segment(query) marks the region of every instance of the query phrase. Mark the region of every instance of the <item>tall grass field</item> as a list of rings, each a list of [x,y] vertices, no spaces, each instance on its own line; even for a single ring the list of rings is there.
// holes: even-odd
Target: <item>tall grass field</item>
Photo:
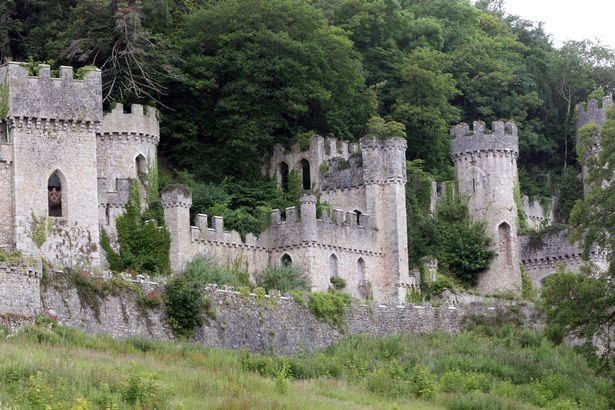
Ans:
[[[11,336],[2,331],[0,338],[0,409],[345,409],[613,409],[613,386],[611,381],[597,375],[583,357],[567,347],[554,347],[539,333],[509,326],[476,328],[458,335],[442,334],[390,336],[382,338],[355,336],[320,352],[289,357],[271,356],[209,348],[187,342],[164,342],[141,339],[115,340],[107,336],[91,336],[46,320],[41,320]]]

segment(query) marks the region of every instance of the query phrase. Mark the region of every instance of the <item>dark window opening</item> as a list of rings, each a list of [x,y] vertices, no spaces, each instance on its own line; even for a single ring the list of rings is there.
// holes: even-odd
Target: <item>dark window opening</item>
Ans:
[[[289,254],[284,254],[281,258],[281,262],[283,266],[288,266],[292,265],[292,259]]]
[[[365,262],[363,258],[359,258],[357,262],[357,285],[358,291],[361,297],[365,299],[369,299],[369,294],[368,283],[365,276]]]
[[[473,193],[476,193],[476,185],[475,178],[473,178],[472,181],[472,187]]]
[[[356,217],[357,225],[360,226],[361,224],[361,217],[362,213],[358,210],[354,210],[355,215],[356,213]]]
[[[289,186],[289,169],[287,164],[283,162],[279,164],[280,180],[281,187],[283,191],[288,192]]]
[[[138,155],[135,160],[136,169],[137,175],[137,177],[141,180],[145,178],[147,174],[147,169],[146,160],[144,156],[142,155]]]
[[[57,171],[50,176],[48,183],[48,215],[52,217],[63,217],[62,200],[62,184],[61,179]]]
[[[312,189],[311,188],[310,167],[309,163],[306,159],[302,159],[300,162],[301,169],[302,173],[302,179],[303,189],[306,190]]]

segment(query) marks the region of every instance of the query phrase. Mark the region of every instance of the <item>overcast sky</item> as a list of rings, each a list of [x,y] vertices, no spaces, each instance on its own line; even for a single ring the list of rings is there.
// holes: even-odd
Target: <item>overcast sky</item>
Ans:
[[[552,35],[555,44],[558,48],[565,40],[579,40],[588,39],[594,41],[598,39],[605,45],[615,49],[615,1],[611,0],[505,0],[504,6],[507,13],[519,16],[527,20],[544,22],[545,32]]]

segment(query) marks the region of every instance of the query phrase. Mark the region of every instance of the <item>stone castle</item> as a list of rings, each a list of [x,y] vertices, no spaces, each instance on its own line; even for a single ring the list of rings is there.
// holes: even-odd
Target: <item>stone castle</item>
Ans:
[[[93,69],[77,80],[71,67],[60,67],[59,78],[52,78],[50,67],[42,64],[36,77],[16,62],[0,66],[0,187],[6,195],[0,196],[0,248],[17,249],[26,255],[45,258],[55,264],[106,266],[98,243],[103,230],[115,238],[115,219],[123,213],[129,200],[132,181],[137,181],[143,199],[148,191],[148,174],[154,172],[159,131],[157,112],[153,108],[133,105],[129,113],[119,104],[109,113],[103,114],[101,72]],[[299,174],[304,190],[299,199],[299,209],[272,210],[270,227],[258,237],[250,234],[243,241],[238,233],[225,231],[223,218],[198,214],[191,227],[190,207],[192,200],[190,191],[179,186],[165,188],[161,195],[167,229],[171,237],[171,264],[177,272],[196,256],[207,255],[227,263],[238,263],[252,274],[270,265],[292,263],[308,273],[314,290],[327,290],[331,277],[341,277],[347,282],[346,291],[358,298],[404,303],[407,289],[419,285],[419,278],[409,275],[405,189],[406,178],[405,139],[367,135],[358,144],[314,136],[306,150],[296,145],[289,150],[277,145],[264,170],[284,189],[293,170]],[[475,122],[472,130],[464,123],[451,128],[452,153],[460,196],[467,198],[472,218],[485,220],[496,254],[490,269],[481,276],[478,287],[485,292],[521,289],[521,265],[537,286],[561,261],[577,271],[583,263],[579,246],[567,244],[564,232],[549,236],[540,250],[530,246],[528,238],[518,234],[520,207],[530,228],[548,224],[554,219],[538,202],[519,197],[517,177],[518,136],[515,124],[495,122],[490,131],[480,122]],[[603,109],[592,103],[581,113],[580,121],[604,121]],[[332,206],[331,214],[317,215],[317,197]],[[604,255],[596,251],[591,258],[602,267],[606,263]]]

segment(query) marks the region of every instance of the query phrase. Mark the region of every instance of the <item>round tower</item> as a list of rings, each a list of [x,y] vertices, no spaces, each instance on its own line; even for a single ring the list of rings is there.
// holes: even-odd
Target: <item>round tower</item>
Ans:
[[[518,147],[517,128],[515,124],[497,121],[492,123],[492,130],[486,130],[484,122],[474,122],[472,131],[466,123],[456,125],[451,129],[452,153],[460,196],[467,199],[469,212],[472,219],[486,222],[486,228],[496,254],[488,271],[483,273],[479,279],[478,288],[484,292],[505,291],[519,291],[521,287],[521,278],[519,265],[518,228],[518,216],[516,196],[519,192],[517,169]]]

